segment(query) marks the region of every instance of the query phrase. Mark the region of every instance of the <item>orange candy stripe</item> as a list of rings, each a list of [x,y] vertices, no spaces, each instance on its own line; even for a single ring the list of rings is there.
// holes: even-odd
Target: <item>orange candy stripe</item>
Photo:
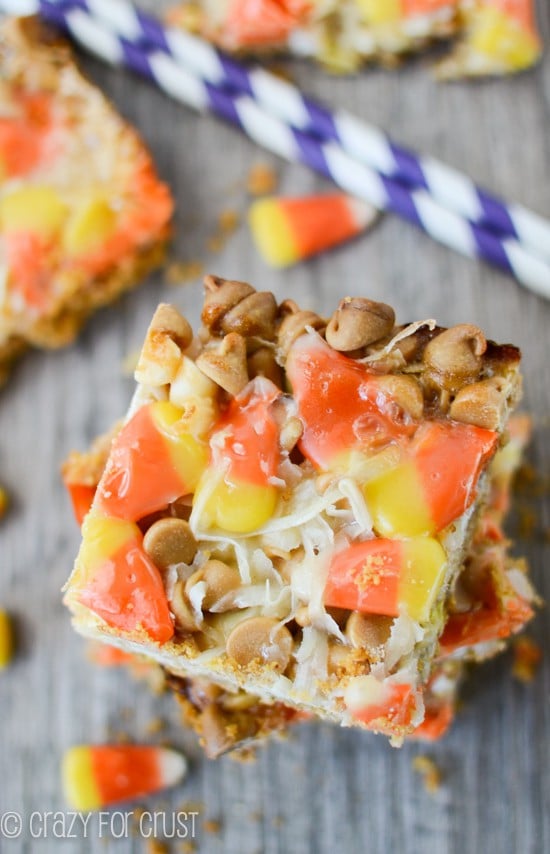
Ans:
[[[189,491],[174,467],[167,444],[155,426],[151,413],[151,407],[147,405],[142,407],[122,429],[114,441],[108,463],[98,489],[98,503],[103,512],[116,518],[134,521],[159,510]]]
[[[130,745],[112,746],[91,746],[91,760],[94,778],[100,794],[102,805],[106,806],[147,795],[164,787],[158,757],[158,748],[151,746]]]
[[[159,571],[142,549],[139,533],[134,538],[125,543],[99,567],[93,569],[92,576],[78,595],[78,601],[98,615],[110,626],[120,630],[130,632],[142,629],[154,640],[160,643],[170,640],[174,633],[174,627],[161,577]]]
[[[29,231],[15,231],[4,234],[6,248],[7,266],[9,271],[10,281],[10,287],[20,294],[26,304],[40,313],[47,309],[51,287],[51,277],[48,268],[48,243],[39,235]]]
[[[394,726],[409,726],[416,707],[415,696],[411,686],[407,684],[386,685],[386,697],[381,702],[369,705],[363,709],[351,711],[354,718],[368,725],[376,724],[371,728],[376,729],[380,722],[387,722]]]
[[[217,426],[211,442],[213,467],[225,471],[229,480],[264,486],[269,478],[276,475],[280,456],[278,440],[279,436],[278,429],[270,410],[271,405],[281,394],[280,390],[266,380],[259,393],[256,385],[243,395],[233,399],[228,409]],[[217,442],[217,437],[228,429],[228,434],[221,448]]]
[[[376,377],[363,366],[343,355],[332,350],[322,342],[304,337],[291,351],[287,364],[287,375],[293,391],[304,426],[304,432],[299,444],[302,452],[317,468],[328,469],[337,454],[357,448],[367,449],[381,439],[385,442],[406,438],[414,432],[416,425],[396,422],[392,416],[395,407],[388,404],[388,412],[383,412],[380,407],[380,400],[383,396],[378,392]]]
[[[461,648],[503,639],[520,630],[533,616],[533,611],[527,602],[518,597],[506,602],[504,608],[496,606],[483,606],[480,610],[450,616],[440,639],[439,656],[447,655]]]
[[[413,451],[416,468],[424,488],[424,497],[437,530],[441,530],[465,511],[475,499],[480,473],[497,448],[498,436],[496,432],[469,425],[454,423],[430,422],[420,426],[413,442]]]
[[[536,34],[534,6],[534,0],[486,0],[487,4],[495,7],[511,18],[515,19],[524,29]]]
[[[293,30],[299,18],[296,14],[292,14],[286,3],[282,3],[275,0],[232,0],[228,10],[224,28],[229,42],[235,46],[257,45],[284,42]]]
[[[23,114],[13,118],[0,117],[0,160],[7,177],[19,177],[30,173],[42,163],[48,162],[56,153],[49,134],[53,130],[54,124],[51,96],[45,93],[33,93],[19,92],[16,96],[16,103]]]
[[[399,612],[399,585],[403,564],[403,545],[400,541],[381,538],[354,544],[337,554],[331,563],[324,595],[325,605],[396,617]]]
[[[422,15],[428,15],[443,8],[458,7],[458,0],[401,0],[403,13],[406,17],[410,17]]]
[[[128,653],[114,646],[98,642],[89,651],[89,659],[96,665],[107,668],[130,664],[141,663],[138,657],[132,653]]]
[[[97,487],[79,483],[70,483],[66,482],[65,486],[69,494],[71,501],[74,515],[78,524],[81,525],[85,517],[89,511],[96,491]]]
[[[427,741],[435,741],[442,737],[448,730],[453,720],[454,716],[453,706],[451,702],[447,702],[436,707],[426,709],[424,721],[420,725],[416,727],[410,737],[414,739],[419,739]]]
[[[287,221],[300,257],[309,257],[356,235],[362,231],[362,227],[357,225],[348,197],[342,194],[331,194],[300,198],[283,198],[278,200],[279,207]]]

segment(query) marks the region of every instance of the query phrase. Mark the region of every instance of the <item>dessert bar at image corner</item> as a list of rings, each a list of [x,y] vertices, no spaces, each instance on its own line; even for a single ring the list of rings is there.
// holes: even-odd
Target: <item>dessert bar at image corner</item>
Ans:
[[[430,0],[313,0],[188,0],[171,7],[167,14],[168,23],[203,36],[228,51],[265,58],[280,53],[314,59],[331,71],[338,73],[352,73],[365,64],[376,62],[393,67],[408,55],[420,52],[435,43],[451,42],[451,48],[435,64],[436,76],[441,80],[515,73],[530,67],[540,58],[542,47],[536,24],[535,0]]]
[[[0,23],[0,69],[2,74],[0,132],[0,261],[5,272],[0,297],[0,382],[6,379],[13,363],[28,347],[57,348],[71,342],[88,316],[133,286],[163,260],[173,205],[168,187],[157,178],[150,155],[135,131],[118,115],[102,93],[81,75],[67,46],[35,18],[5,19]]]

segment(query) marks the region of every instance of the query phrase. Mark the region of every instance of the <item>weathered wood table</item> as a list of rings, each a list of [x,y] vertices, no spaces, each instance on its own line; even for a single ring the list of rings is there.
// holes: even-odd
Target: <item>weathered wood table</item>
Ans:
[[[216,762],[204,761],[192,735],[180,729],[174,700],[155,697],[125,674],[100,670],[84,660],[84,644],[73,632],[59,596],[77,548],[78,534],[59,477],[59,465],[70,449],[83,447],[125,410],[133,385],[120,368],[125,355],[137,348],[158,300],[176,301],[196,323],[202,296],[199,281],[178,286],[166,284],[160,272],[138,291],[91,321],[77,345],[57,354],[32,354],[22,362],[0,400],[0,479],[14,496],[14,508],[0,525],[0,604],[18,616],[19,652],[15,666],[0,676],[0,812],[15,810],[24,816],[20,839],[0,838],[1,853],[142,852],[146,842],[141,838],[111,839],[121,828],[73,827],[74,839],[56,839],[50,824],[47,838],[33,839],[28,823],[34,811],[64,810],[59,771],[63,749],[76,742],[100,742],[123,730],[135,739],[165,740],[186,750],[192,761],[187,782],[171,796],[149,802],[148,809],[196,810],[196,849],[207,854],[357,854],[463,854],[539,854],[550,851],[550,660],[546,656],[533,684],[525,686],[511,679],[509,657],[483,666],[469,684],[466,702],[450,735],[436,747],[407,746],[395,751],[381,738],[324,726],[301,726],[286,740],[259,749],[254,763],[241,764],[228,757]],[[395,304],[401,319],[435,317],[445,324],[473,320],[497,340],[517,342],[524,351],[525,407],[535,415],[536,432],[529,459],[539,472],[548,475],[550,459],[550,305],[495,271],[452,253],[397,219],[388,216],[370,236],[283,274],[266,269],[254,249],[244,223],[216,255],[205,247],[222,209],[246,210],[245,176],[252,162],[272,162],[280,176],[280,191],[297,194],[326,189],[324,183],[305,169],[282,164],[212,117],[197,117],[123,71],[110,70],[84,56],[84,67],[144,135],[177,199],[173,258],[202,261],[207,271],[242,279],[326,312],[345,294],[363,294]],[[550,50],[537,71],[506,81],[438,86],[420,61],[398,72],[372,70],[352,79],[335,79],[302,64],[291,69],[301,86],[332,104],[341,104],[391,131],[396,138],[457,166],[503,195],[550,215]],[[535,533],[517,545],[530,558],[538,590],[550,598],[549,549],[550,502],[538,499]],[[427,752],[443,770],[443,783],[436,795],[427,794],[412,767],[412,758]],[[544,647],[550,639],[548,610],[542,609],[530,631]],[[543,34],[550,46],[550,9],[546,0],[538,2]],[[160,714],[168,723],[167,731],[151,736],[147,725]]]

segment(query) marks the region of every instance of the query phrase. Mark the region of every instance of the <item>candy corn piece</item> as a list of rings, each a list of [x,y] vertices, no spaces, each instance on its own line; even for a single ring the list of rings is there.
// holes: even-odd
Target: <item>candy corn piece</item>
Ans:
[[[5,611],[0,610],[0,671],[8,667],[13,657],[13,631],[11,619]]]
[[[353,611],[397,617],[404,612],[420,623],[427,620],[445,574],[446,556],[442,546],[435,540],[424,536],[404,541],[378,538],[355,544],[336,554],[330,565],[324,595],[325,603],[330,606],[343,608]]]
[[[443,79],[451,79],[455,77],[513,73],[530,67],[541,57],[542,45],[536,28],[534,0],[481,0],[465,7],[463,13],[466,28],[464,40],[459,44],[453,53],[438,66],[438,76]]]
[[[83,540],[79,556],[78,571],[72,582],[79,602],[104,619],[109,626],[126,631],[142,631],[151,639],[162,643],[170,639],[174,632],[174,625],[160,573],[143,548],[143,537],[138,526],[133,523],[91,512],[85,518],[82,529]]]
[[[462,514],[474,500],[480,473],[496,449],[498,438],[497,432],[455,422],[416,422],[410,415],[403,417],[391,385],[382,381],[373,370],[333,350],[316,336],[303,336],[294,348],[287,366],[287,375],[292,386],[304,428],[300,444],[302,452],[321,471],[357,470],[377,532],[384,536],[415,536],[432,534],[441,530]]]
[[[278,498],[278,488],[273,484],[280,459],[279,437],[277,425],[272,412],[275,401],[281,397],[280,390],[267,379],[259,379],[249,385],[244,393],[234,398],[227,411],[211,437],[211,460],[202,480],[198,485],[195,496],[195,515],[200,516],[202,525],[219,528],[234,533],[249,533],[259,528],[273,516]]]
[[[122,429],[114,441],[108,464],[98,489],[98,507],[102,512],[117,518],[135,521],[162,508],[179,497],[193,493],[207,461],[207,447],[186,430],[183,421],[183,410],[168,401],[159,401],[140,408]]]
[[[124,424],[105,452],[104,472],[82,527],[82,544],[65,594],[78,632],[159,662],[181,688],[186,711],[202,733],[210,755],[220,754],[245,735],[238,710],[264,706],[247,731],[257,734],[280,726],[288,708],[288,721],[304,714],[382,732],[400,741],[423,724],[429,681],[445,660],[445,648],[472,657],[497,651],[504,637],[515,633],[531,616],[535,597],[520,562],[509,560],[500,526],[509,461],[490,470],[496,453],[518,459],[506,447],[519,439],[505,429],[519,391],[518,350],[486,341],[481,329],[465,323],[446,330],[422,323],[396,327],[393,308],[363,297],[343,298],[329,321],[240,281],[207,276],[201,333],[194,338],[176,309],[161,305],[150,326],[136,372],[138,387]],[[441,695],[441,703],[433,703],[432,731],[444,730],[443,706],[453,698]],[[483,518],[482,507],[496,497],[497,508]]]
[[[0,57],[3,108],[0,126],[0,261],[3,270],[0,312],[0,384],[7,377],[12,364],[28,346],[51,348],[63,346],[73,340],[88,315],[137,283],[141,277],[161,261],[168,234],[173,202],[167,187],[158,180],[149,154],[134,130],[126,124],[97,89],[81,75],[70,57],[68,46],[55,41],[36,19],[3,20],[0,39],[5,47]],[[90,139],[100,128],[102,141],[100,156]],[[77,505],[84,499],[74,495]]]
[[[343,194],[322,195],[299,198],[269,197],[255,202],[250,207],[249,222],[253,238],[260,253],[266,262],[274,267],[287,267],[329,249],[354,237],[371,227],[379,217],[378,211],[366,203]]]
[[[344,703],[354,719],[362,722],[375,729],[379,726],[383,726],[389,723],[397,730],[401,727],[409,728],[415,712],[414,691],[413,687],[407,683],[389,682],[383,683],[371,675],[362,675],[354,678],[349,682],[344,695]]]
[[[67,750],[63,758],[62,767],[63,788],[67,802],[73,809],[83,811],[97,810],[131,800],[148,796],[180,783],[186,775],[187,763],[183,755],[173,750],[154,746],[136,745],[78,745]]]

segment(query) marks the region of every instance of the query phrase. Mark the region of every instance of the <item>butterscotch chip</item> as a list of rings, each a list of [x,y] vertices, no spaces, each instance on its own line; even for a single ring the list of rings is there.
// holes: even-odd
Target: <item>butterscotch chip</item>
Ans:
[[[159,569],[166,570],[172,565],[179,564],[191,564],[197,551],[197,544],[189,525],[185,520],[178,518],[164,518],[157,521],[149,528],[144,537],[143,544],[145,550]]]
[[[256,617],[244,621],[238,624],[228,637],[226,648],[228,656],[241,666],[246,666],[255,661],[275,666],[279,670],[284,671],[289,662],[292,648],[292,636],[286,627],[279,625],[277,621],[266,617]]]

